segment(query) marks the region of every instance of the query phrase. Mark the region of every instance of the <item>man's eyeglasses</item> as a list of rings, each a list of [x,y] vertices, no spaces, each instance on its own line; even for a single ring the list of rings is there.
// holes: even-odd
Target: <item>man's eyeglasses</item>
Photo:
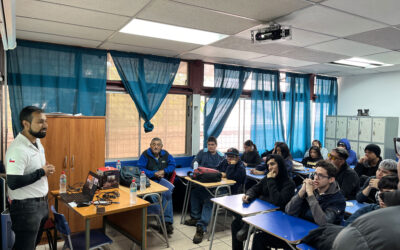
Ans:
[[[311,175],[311,179],[318,179],[329,178],[329,176],[326,176],[319,173],[314,173]]]
[[[336,160],[341,159],[339,157],[335,156],[330,153],[328,153],[328,158],[332,160]]]

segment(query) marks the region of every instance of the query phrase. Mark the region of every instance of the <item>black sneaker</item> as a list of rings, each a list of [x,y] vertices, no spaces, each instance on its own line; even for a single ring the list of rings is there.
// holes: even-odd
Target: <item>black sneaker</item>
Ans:
[[[184,224],[190,226],[196,226],[198,221],[197,219],[191,218],[190,219],[185,221]]]
[[[194,234],[193,242],[194,244],[198,244],[202,242],[204,234],[204,233],[203,229],[201,225],[197,225],[196,232],[195,236]]]
[[[247,238],[247,236],[249,228],[249,224],[245,223],[242,227],[237,233],[236,235],[236,239],[241,242],[245,241]]]
[[[166,222],[166,226],[167,234],[173,234],[173,230],[174,230],[172,223]]]

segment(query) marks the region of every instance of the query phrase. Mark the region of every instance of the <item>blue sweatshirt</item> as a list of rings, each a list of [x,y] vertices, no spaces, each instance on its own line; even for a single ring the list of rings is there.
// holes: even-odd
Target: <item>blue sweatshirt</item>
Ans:
[[[157,160],[150,148],[141,154],[141,155],[137,163],[137,165],[140,169],[140,171],[144,171],[147,177],[149,178],[153,178],[155,173],[158,171],[163,169],[167,175],[171,173],[175,170],[176,164],[174,158],[166,151],[161,149],[160,156]],[[151,166],[150,170],[148,165],[149,163],[149,159],[145,156],[145,152],[147,153],[148,157],[150,157],[156,162],[156,166]],[[153,168],[156,170],[152,170]]]

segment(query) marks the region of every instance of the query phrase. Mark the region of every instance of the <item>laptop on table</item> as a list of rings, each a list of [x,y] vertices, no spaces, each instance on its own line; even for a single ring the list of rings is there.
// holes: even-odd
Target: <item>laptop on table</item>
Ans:
[[[84,185],[81,193],[69,193],[71,194],[65,193],[61,193],[60,195],[61,199],[65,201],[67,203],[74,202],[79,203],[92,201],[95,193],[99,185],[99,180],[98,176],[94,173],[90,171],[89,172]]]

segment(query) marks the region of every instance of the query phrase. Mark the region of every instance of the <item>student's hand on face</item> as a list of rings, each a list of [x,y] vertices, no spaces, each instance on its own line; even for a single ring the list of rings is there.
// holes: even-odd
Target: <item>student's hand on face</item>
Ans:
[[[315,188],[314,189],[313,181],[311,179],[307,179],[305,180],[306,184],[306,192],[308,196],[314,195],[313,194],[313,192]]]
[[[366,161],[367,159],[367,158],[364,154],[364,156],[360,158],[359,163],[362,163]]]
[[[262,157],[262,161],[265,162],[266,161],[266,157]]]
[[[371,179],[369,183],[369,187],[373,188],[378,189],[378,185],[379,179]]]
[[[268,171],[267,178],[275,178],[277,175],[275,171],[270,171],[269,173]]]
[[[249,203],[249,196],[245,195],[243,195],[242,199],[243,203]]]

